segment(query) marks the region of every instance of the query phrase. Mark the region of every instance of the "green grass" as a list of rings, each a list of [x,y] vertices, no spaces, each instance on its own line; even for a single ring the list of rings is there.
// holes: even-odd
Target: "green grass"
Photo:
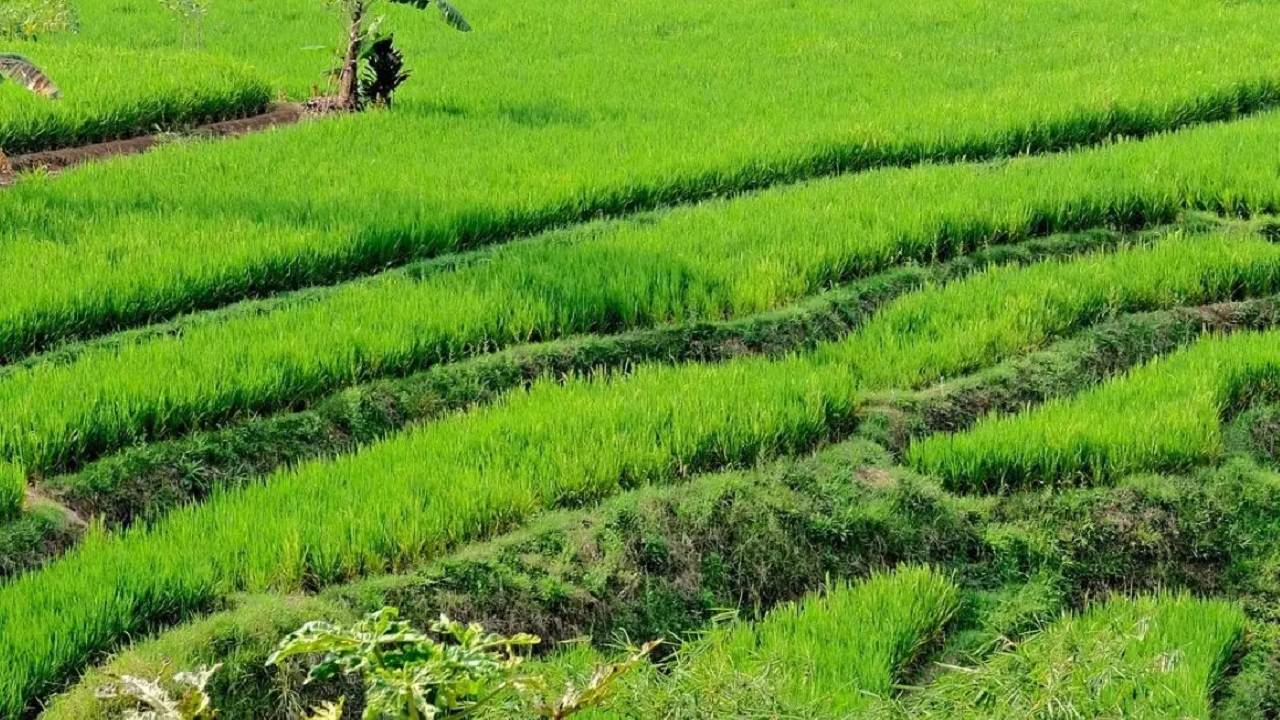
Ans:
[[[15,408],[0,424],[0,450],[41,469],[62,467],[138,440],[169,435],[247,412],[272,410],[359,381],[386,375],[403,374],[490,348],[584,332],[606,332],[690,320],[707,320],[758,313],[842,279],[866,275],[902,259],[944,257],[972,249],[972,243],[933,231],[915,237],[944,237],[934,241],[888,236],[872,245],[854,221],[842,232],[834,216],[823,230],[843,239],[816,254],[811,246],[792,244],[795,236],[777,227],[762,227],[732,205],[673,213],[652,224],[632,222],[508,245],[460,267],[423,273],[393,273],[334,289],[248,307],[215,322],[190,322],[169,333],[140,335],[86,348],[68,358],[0,371],[0,414]],[[814,203],[774,204],[772,216],[785,223],[813,227],[814,214],[805,211],[835,199],[820,192]],[[1280,252],[1259,241],[1250,241],[1239,252],[1263,258]],[[827,266],[803,266],[828,257]],[[742,272],[748,262],[758,270]]]
[[[882,389],[915,387],[986,366],[994,359],[1037,348],[1052,338],[1123,313],[1197,304],[1263,294],[1280,282],[1280,246],[1252,236],[1232,234],[1200,236],[1175,234],[1148,247],[1130,248],[1083,258],[1052,260],[1024,268],[993,266],[961,281],[933,287],[898,298],[845,341],[824,346],[817,353],[818,361],[853,367],[862,386]]]
[[[695,658],[695,673],[710,678],[730,678],[735,672],[758,673],[768,666],[779,701],[794,707],[819,707],[836,716],[867,708],[877,699],[890,696],[905,667],[915,659],[925,645],[936,638],[958,608],[959,593],[955,585],[940,572],[927,568],[901,568],[890,574],[877,574],[853,584],[838,584],[825,593],[776,608],[758,622],[714,631],[704,640],[710,648]]]
[[[1182,351],[1154,361],[1112,381],[1074,397],[1055,400],[1023,414],[987,417],[971,430],[956,435],[936,435],[914,445],[909,454],[916,466],[938,475],[954,487],[990,489],[1038,484],[1109,481],[1122,474],[1144,471],[1178,471],[1215,460],[1224,454],[1223,416],[1255,394],[1272,392],[1280,378],[1280,331],[1207,338]]]
[[[905,718],[1002,718],[1008,720],[1052,717],[1150,719],[1165,718],[1210,719],[1215,688],[1244,639],[1245,615],[1238,606],[1224,601],[1196,599],[1186,595],[1165,594],[1136,598],[1113,598],[1077,616],[1065,617],[1011,651],[1004,651],[976,670],[947,673],[924,691],[917,705],[907,701]]]
[[[932,159],[980,158],[1101,141],[1117,133],[1155,131],[1269,106],[1279,95],[1267,76],[1269,38],[1255,30],[1276,8],[1192,2],[1125,8],[1132,25],[1117,22],[1114,3],[1087,0],[1053,13],[1028,0],[1011,4],[974,0],[928,9],[888,2],[778,6],[758,0],[734,0],[735,11],[637,0],[600,6],[582,2],[529,10],[485,0],[468,9],[481,31],[462,36],[429,17],[395,11],[394,22],[420,71],[395,112],[334,119],[211,147],[201,144],[22,184],[0,198],[0,288],[0,356],[11,357],[69,335],[97,332],[259,293],[340,279],[414,257],[499,239],[564,222],[728,193],[831,172]],[[988,212],[981,220],[1014,216],[1016,234],[1085,213],[1090,223],[1147,210],[1166,216],[1187,203],[1218,205],[1221,172],[1275,206],[1273,186],[1223,161],[1231,151],[1269,158],[1277,145],[1264,123],[1237,141],[1225,130],[1194,136],[1184,149],[1124,150],[1113,161],[1081,159],[1054,173],[1038,165],[931,172],[932,189],[880,174],[861,184],[876,202],[908,208],[904,218],[878,232],[890,238],[937,219],[929,207],[979,195],[987,179],[1042,174],[1015,193],[972,200]],[[212,8],[207,49],[236,55],[293,88],[310,86],[327,62],[329,46],[338,30],[310,1],[289,0],[264,18],[245,8]],[[59,36],[49,50],[125,43],[109,5],[89,4],[83,37]],[[128,45],[164,47],[174,22],[154,8],[130,16]],[[773,281],[789,288],[843,268],[848,259],[823,257]],[[793,214],[773,231],[814,233]],[[789,61],[761,64],[762,51]],[[864,206],[851,196],[828,205]],[[945,218],[945,230],[968,217]]]
[[[968,245],[885,239],[884,245],[857,244],[856,225],[849,228],[843,268],[833,248],[829,267],[809,269],[812,279],[796,287],[800,258],[821,256],[802,244],[783,251],[792,237],[733,210],[727,219],[719,212],[730,206],[679,212],[652,225],[605,226],[595,239],[553,237],[504,247],[482,262],[425,275],[394,274],[228,318],[225,322],[196,323],[176,333],[86,349],[67,362],[36,363],[0,374],[0,453],[40,470],[63,467],[134,441],[173,434],[239,413],[270,410],[362,379],[411,371],[490,347],[578,332],[605,331],[690,319],[706,319],[759,311],[840,278],[869,272],[902,257],[947,256]],[[1099,275],[1111,259],[1088,262],[1059,279],[1060,265],[1050,264],[1023,281],[1037,303],[1036,289],[1050,283],[1061,316],[1028,316],[1046,323],[1090,322],[1103,310],[1124,311],[1228,299],[1241,292],[1259,294],[1277,289],[1280,248],[1256,238],[1224,236],[1207,242],[1171,242],[1165,250],[1112,267],[1105,282],[1140,282],[1120,277],[1140,272],[1144,289],[1121,306],[1110,306]],[[1008,270],[990,272],[977,282],[985,289],[936,291],[898,304],[869,330],[875,333],[847,352],[898,353],[880,367],[891,378],[903,378],[898,362],[919,365],[925,356],[905,351],[922,336],[913,329],[933,321],[931,351],[965,360],[956,369],[972,369],[1002,334],[1021,333],[1027,344],[1041,341],[1057,330],[1018,327],[1025,319],[1007,312],[1001,324],[987,321],[1015,288],[1003,287]],[[782,222],[813,224],[806,205],[777,206]],[[971,333],[947,332],[961,315],[977,319]],[[743,231],[742,244],[716,242],[727,227]],[[973,293],[971,311],[953,295]],[[923,237],[956,237],[936,230]],[[743,272],[753,262],[759,270]]]
[[[892,348],[877,344],[885,326],[918,316],[912,295],[891,306],[837,350],[779,360],[747,359],[715,366],[645,367],[624,378],[542,383],[490,406],[419,428],[334,461],[308,463],[252,486],[177,511],[152,525],[84,543],[59,561],[0,588],[0,712],[15,712],[60,681],[90,654],[155,621],[171,621],[232,591],[313,587],[419,561],[467,541],[491,535],[547,508],[587,502],[642,484],[667,482],[690,473],[795,452],[847,430],[870,379],[901,387],[963,371],[972,361],[990,364],[1115,311],[1151,305],[1181,305],[1276,285],[1280,249],[1249,237],[1192,237],[1079,261],[1078,282],[1066,290],[1058,276],[1072,271],[1072,263],[994,270],[932,291],[955,299],[954,307],[974,307],[975,317],[951,324],[955,348],[982,319],[1004,329],[983,345],[988,358],[925,352],[940,339],[923,332],[919,353],[912,353],[894,333]],[[894,381],[887,368],[914,354],[932,357],[936,365],[906,364]],[[1043,286],[1018,280],[1021,272],[1044,279]],[[998,292],[1004,303],[977,301]],[[972,299],[953,289],[971,287]],[[1062,301],[1076,316],[1054,308]]]
[[[22,53],[47,72],[63,92],[63,98],[54,102],[32,95],[11,82],[0,83],[0,149],[11,155],[103,141],[153,132],[158,128],[172,128],[255,113],[265,107],[272,97],[271,88],[241,62],[199,53],[147,51],[89,46],[61,47],[35,43],[14,43],[6,45],[6,51]]]
[[[0,520],[8,519],[17,514],[21,508],[26,488],[26,475],[22,467],[8,462],[0,462]]]
[[[931,568],[902,566],[891,572],[876,571],[859,581],[834,583],[823,592],[780,605],[756,622],[737,622],[709,630],[705,636],[680,645],[680,655],[660,672],[641,667],[619,681],[620,690],[603,709],[584,712],[585,718],[863,718],[886,701],[925,647],[937,640],[961,606],[961,590],[942,572]],[[572,649],[546,662],[546,668],[585,678],[587,669],[599,663],[599,654]],[[502,717],[496,711],[483,717]]]

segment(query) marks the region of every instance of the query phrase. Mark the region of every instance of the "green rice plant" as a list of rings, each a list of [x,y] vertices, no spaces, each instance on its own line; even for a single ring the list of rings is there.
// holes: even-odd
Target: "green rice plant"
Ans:
[[[57,103],[41,102],[0,84],[0,148],[12,155],[115,139],[167,128],[251,114],[265,107],[271,96],[269,88],[241,63],[202,54],[114,48],[77,47],[17,42],[12,49],[27,56],[59,81],[64,97]]]
[[[852,584],[840,583],[821,594],[773,609],[759,622],[738,624],[712,631],[702,642],[706,647],[693,649],[692,675],[705,680],[697,686],[729,681],[736,674],[767,674],[778,700],[785,706],[797,708],[822,708],[823,713],[841,717],[862,710],[891,695],[905,668],[918,658],[923,648],[936,639],[959,607],[959,589],[939,571],[926,567],[907,568],[888,573],[878,573]]]
[[[62,467],[135,441],[172,434],[247,412],[271,410],[370,377],[407,372],[470,354],[474,349],[557,336],[751,312],[773,304],[758,296],[763,273],[738,273],[742,265],[680,252],[664,253],[666,234],[625,233],[593,242],[523,244],[504,249],[482,263],[428,276],[392,275],[259,313],[247,312],[222,322],[195,324],[178,333],[89,349],[67,362],[41,363],[0,373],[0,453],[36,468]],[[858,365],[866,385],[881,387],[916,385],[978,367],[1002,353],[1022,351],[1062,333],[1114,313],[1200,303],[1280,290],[1280,246],[1249,236],[1178,237],[1144,248],[1131,249],[1092,260],[1048,263],[1031,272],[1014,267],[987,270],[977,277],[896,301],[841,350],[828,350],[825,358]],[[885,262],[883,250],[862,262],[869,269]],[[1013,296],[1025,296],[1025,307],[1011,305]]]
[[[821,348],[818,359],[855,366],[865,386],[885,388],[917,386],[987,366],[992,359],[1037,348],[1050,339],[1121,313],[1198,304],[1266,293],[1280,282],[1280,247],[1261,239],[1229,236],[1172,237],[1147,248],[1138,247],[1077,259],[1052,260],[1025,268],[993,266],[961,281],[898,298],[846,341]]]
[[[1103,482],[1126,473],[1145,471],[1178,471],[1219,458],[1224,451],[1222,416],[1254,392],[1268,392],[1280,382],[1280,331],[1207,338],[1186,349],[1151,362],[1105,384],[1074,397],[1053,400],[1036,409],[1015,415],[988,417],[967,432],[951,435],[935,435],[913,445],[908,456],[917,467],[941,476],[950,486],[968,489],[991,489],[1039,484]]]
[[[486,31],[462,42],[446,29],[395,17],[406,54],[423,67],[449,67],[401,99],[396,111],[341,118],[228,143],[179,148],[29,183],[0,198],[0,278],[0,326],[18,337],[0,339],[2,357],[70,335],[95,332],[279,289],[337,280],[394,263],[599,215],[736,192],[825,173],[928,160],[982,158],[1096,142],[1120,133],[1149,133],[1268,107],[1277,94],[1258,62],[1271,42],[1256,30],[1276,8],[1191,2],[1129,9],[1151,33],[1135,37],[1104,0],[1081,1],[1069,17],[1041,18],[1037,3],[970,0],[929,12],[886,0],[801,11],[752,0],[733,0],[739,12],[640,0],[602,6],[557,5],[528,22],[523,9],[487,0],[473,9]],[[870,212],[882,201],[904,210],[902,219],[880,224],[872,239],[907,234],[971,189],[984,213],[944,217],[944,227],[973,240],[1032,232],[1061,223],[1166,217],[1188,204],[1213,206],[1235,198],[1220,188],[1228,180],[1256,210],[1277,203],[1265,169],[1278,144],[1254,123],[1191,136],[1170,146],[1069,161],[1060,172],[1035,164],[927,172],[921,185],[878,172],[855,197],[831,196],[829,213],[841,207]],[[280,0],[268,6],[220,3],[207,18],[216,50],[289,77],[277,81],[303,93],[322,76],[328,53],[336,33],[312,0]],[[82,36],[41,48],[51,69],[74,85],[76,71],[51,56],[120,45],[123,26],[133,46],[165,45],[172,23],[143,11],[120,23],[110,3],[88,3]],[[817,252],[814,264],[788,284],[834,271]],[[745,46],[793,60],[762,64]],[[822,233],[791,219],[800,237]],[[1258,158],[1256,163],[1225,163],[1231,156]],[[986,196],[991,186],[1006,187],[1008,195]],[[849,67],[859,67],[860,82],[846,79]],[[1009,228],[982,220],[1015,219]],[[0,133],[0,144],[24,142]],[[1020,17],[1011,37],[1009,13]]]
[[[688,641],[664,668],[626,678],[615,702],[603,711],[585,715],[597,720],[631,718],[865,718],[895,693],[896,685],[929,644],[937,640],[961,605],[959,589],[948,577],[933,568],[904,566],[890,572],[876,572],[855,582],[837,582],[822,592],[776,607],[756,622],[736,622],[711,629],[701,637]],[[595,654],[572,650],[545,663],[573,674],[575,665],[595,663]]]
[[[848,339],[844,351],[826,349],[811,357],[737,360],[715,366],[641,367],[629,376],[540,383],[489,406],[404,433],[349,456],[303,464],[254,485],[178,510],[149,526],[90,541],[45,568],[0,587],[0,712],[15,712],[68,675],[89,654],[150,623],[173,619],[233,591],[316,587],[429,558],[469,540],[490,536],[547,508],[587,502],[647,483],[668,482],[696,471],[746,463],[801,450],[849,429],[868,379],[891,383],[886,366],[895,356],[875,343],[875,323]],[[1079,263],[1090,271],[1071,274],[1094,298],[1085,303],[1078,289],[1063,296],[1058,275],[1072,272],[1072,264],[1057,264],[1059,273],[1023,269],[1046,284],[1018,282],[1018,271],[993,272],[927,292],[954,293],[953,287],[968,286],[981,296],[1009,287],[1002,305],[951,294],[956,304],[1005,329],[984,345],[993,363],[1076,327],[1071,316],[1055,308],[1065,297],[1079,324],[1107,314],[1107,308],[1202,301],[1215,295],[1274,284],[1277,249],[1257,239],[1214,237],[1175,240]],[[973,355],[955,357],[923,350],[937,365],[903,364],[900,387],[960,371]],[[977,317],[953,324],[958,344],[979,322]],[[913,317],[889,306],[880,317]],[[932,330],[921,335],[922,349],[935,340]],[[901,300],[908,311],[917,306],[910,296]]]
[[[26,491],[26,473],[22,467],[13,463],[0,461],[0,520],[7,520],[13,518],[21,511]]]
[[[1214,692],[1225,669],[1243,643],[1246,619],[1239,606],[1224,601],[1196,599],[1186,595],[1165,594],[1135,598],[1112,598],[1076,616],[1065,617],[1011,651],[1001,652],[981,667],[944,673],[914,701],[906,702],[903,717],[1026,720],[1037,718],[1124,718],[1128,720],[1154,720],[1162,718],[1210,719]]]

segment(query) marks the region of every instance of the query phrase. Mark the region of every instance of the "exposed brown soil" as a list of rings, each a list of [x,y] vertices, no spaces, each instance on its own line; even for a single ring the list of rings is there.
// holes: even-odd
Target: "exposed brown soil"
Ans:
[[[215,122],[173,132],[147,135],[81,146],[39,152],[9,157],[8,162],[14,173],[42,170],[55,173],[73,166],[119,155],[139,154],[175,137],[232,137],[259,131],[275,126],[296,123],[311,113],[301,103],[283,103],[270,106],[265,112],[249,117]],[[0,186],[11,184],[15,179],[0,169]]]
[[[71,508],[46,494],[37,485],[29,483],[25,492],[24,507],[29,510],[38,507],[49,507],[53,508],[62,514],[69,525],[80,530],[86,528],[88,524],[82,516]]]

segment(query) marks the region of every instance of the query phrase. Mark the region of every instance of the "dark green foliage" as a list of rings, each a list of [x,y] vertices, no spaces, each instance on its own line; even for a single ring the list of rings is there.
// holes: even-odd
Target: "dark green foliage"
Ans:
[[[400,50],[394,46],[394,35],[386,35],[375,40],[363,49],[361,58],[363,65],[360,80],[359,92],[362,102],[390,108],[394,91],[409,78],[409,74],[404,68],[404,58]]]
[[[72,523],[63,512],[49,506],[39,506],[25,512],[16,519],[0,524],[0,577],[11,575],[34,568],[50,557],[61,552],[79,539],[81,528]]]
[[[420,9],[426,9],[434,2],[446,23],[453,28],[462,32],[470,32],[472,28],[459,10],[446,0],[390,0],[394,3],[408,5]]]

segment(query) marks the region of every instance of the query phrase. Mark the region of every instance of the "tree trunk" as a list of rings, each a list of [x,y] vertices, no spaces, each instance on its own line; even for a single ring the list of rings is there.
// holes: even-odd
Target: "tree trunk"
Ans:
[[[355,0],[352,9],[347,48],[344,57],[338,84],[337,109],[351,111],[358,110],[358,74],[359,52],[363,36],[363,17],[365,10],[365,0]]]

